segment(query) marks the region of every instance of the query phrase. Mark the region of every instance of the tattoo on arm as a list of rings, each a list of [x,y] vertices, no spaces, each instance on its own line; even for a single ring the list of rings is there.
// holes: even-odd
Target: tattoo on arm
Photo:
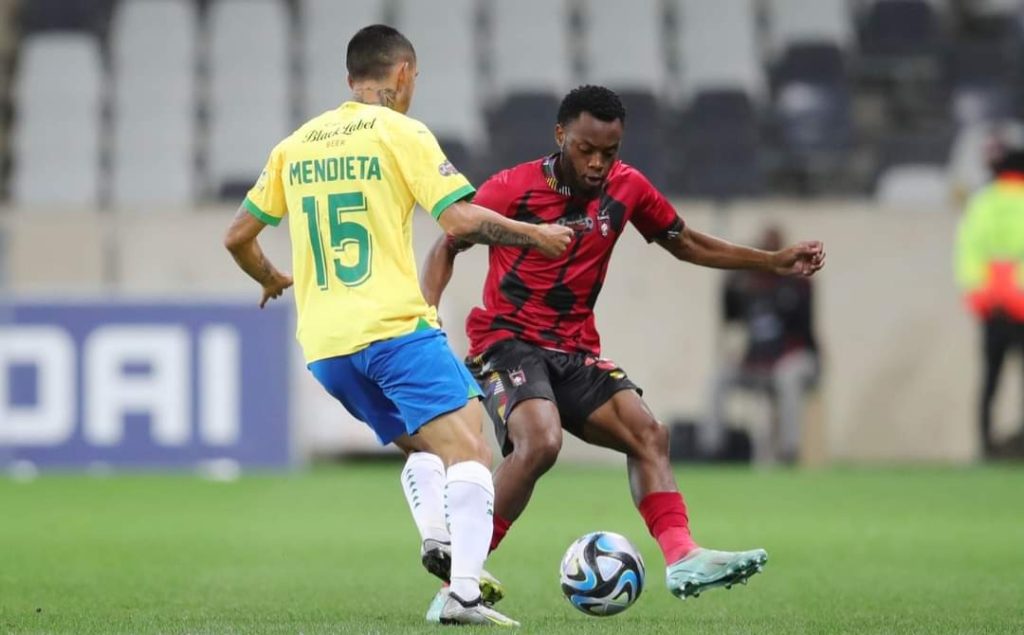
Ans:
[[[265,256],[262,251],[257,248],[257,264],[256,279],[260,284],[265,284],[273,277],[274,268]]]
[[[483,221],[474,231],[469,233],[462,237],[462,239],[474,243],[492,245],[527,246],[534,246],[536,243],[531,237],[516,233],[505,228],[491,221]]]

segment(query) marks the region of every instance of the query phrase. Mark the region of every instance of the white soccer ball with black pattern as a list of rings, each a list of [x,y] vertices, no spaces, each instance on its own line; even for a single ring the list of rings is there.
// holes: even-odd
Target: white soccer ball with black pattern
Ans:
[[[561,588],[566,598],[575,608],[590,616],[610,616],[623,612],[637,600],[643,589],[645,577],[645,567],[640,554],[630,542],[620,534],[602,531],[586,534],[571,544],[561,562]]]

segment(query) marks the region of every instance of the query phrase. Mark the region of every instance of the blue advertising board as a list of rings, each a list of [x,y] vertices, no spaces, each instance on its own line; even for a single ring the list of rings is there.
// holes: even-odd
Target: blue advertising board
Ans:
[[[18,302],[0,306],[0,456],[8,460],[26,460],[42,467],[77,467],[98,464],[138,468],[183,467],[214,459],[231,459],[243,466],[278,467],[290,464],[289,404],[290,354],[293,339],[290,312],[284,305],[259,310],[250,304],[77,302],[61,303]]]

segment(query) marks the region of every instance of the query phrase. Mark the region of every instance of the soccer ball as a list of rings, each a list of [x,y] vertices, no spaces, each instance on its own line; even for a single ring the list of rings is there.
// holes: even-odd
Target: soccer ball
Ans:
[[[639,552],[624,536],[610,532],[595,532],[584,535],[570,545],[562,560],[560,570],[561,588],[566,598],[575,608],[590,616],[608,616],[621,613],[634,603],[642,592],[645,576],[645,567]]]

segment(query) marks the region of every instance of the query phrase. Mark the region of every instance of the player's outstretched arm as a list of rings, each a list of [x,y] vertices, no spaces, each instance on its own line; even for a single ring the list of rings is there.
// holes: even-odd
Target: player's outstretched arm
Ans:
[[[224,245],[242,270],[262,286],[263,292],[259,305],[262,309],[269,300],[280,296],[284,290],[292,285],[292,278],[276,269],[265,256],[256,238],[266,224],[257,219],[242,205],[236,214],[224,237]]]
[[[798,243],[777,251],[766,251],[734,244],[686,227],[674,238],[657,240],[660,245],[680,260],[703,266],[722,269],[753,269],[772,272],[781,275],[795,275],[810,276],[823,267],[825,262],[825,253],[823,244],[819,241],[807,241]]]
[[[472,243],[529,247],[536,248],[546,256],[554,258],[563,255],[573,237],[573,230],[562,226],[547,224],[536,225],[512,220],[493,211],[464,201],[459,201],[446,208],[437,219],[445,232],[456,238]]]

